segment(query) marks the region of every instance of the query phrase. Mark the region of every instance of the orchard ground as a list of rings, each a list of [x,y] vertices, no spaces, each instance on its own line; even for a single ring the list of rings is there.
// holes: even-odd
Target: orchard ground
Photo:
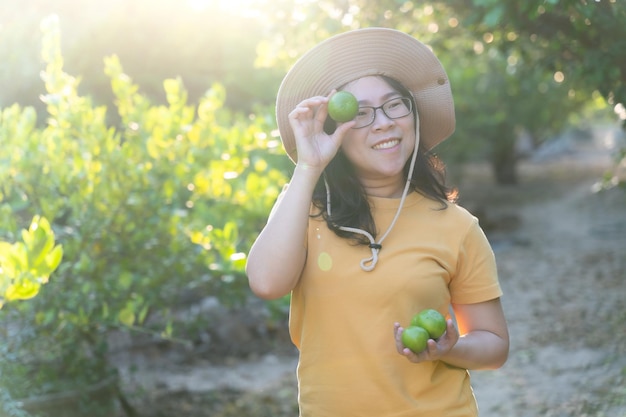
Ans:
[[[500,370],[472,372],[472,380],[482,417],[552,417],[597,416],[626,417],[626,190],[617,187],[599,191],[598,181],[613,165],[610,142],[612,130],[600,130],[590,139],[565,138],[520,163],[520,185],[507,187],[495,185],[487,167],[467,166],[460,178],[461,203],[478,216],[494,247],[504,293],[503,302],[510,329],[511,347],[508,362]],[[297,354],[288,339],[285,322],[267,324],[263,308],[256,311],[240,311],[224,314],[213,324],[232,345],[217,353],[202,344],[215,344],[219,331],[210,332],[191,349],[172,346],[148,347],[121,352],[117,358],[122,367],[124,389],[130,402],[141,416],[160,417],[229,417],[297,417],[295,374]],[[220,311],[213,300],[204,300],[206,310]]]

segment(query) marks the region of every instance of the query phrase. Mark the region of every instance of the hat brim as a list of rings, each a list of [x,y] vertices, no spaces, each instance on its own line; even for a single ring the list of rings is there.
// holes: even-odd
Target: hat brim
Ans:
[[[302,56],[288,72],[282,82],[277,95],[276,114],[279,133],[285,150],[294,163],[297,159],[295,138],[288,119],[289,114],[302,100],[315,96],[329,94],[332,90],[361,77],[373,75],[384,75],[392,78],[404,85],[412,94],[415,100],[420,122],[420,143],[427,149],[431,149],[451,135],[455,128],[455,118],[453,98],[448,77],[441,63],[428,47],[406,33],[386,28],[366,28],[351,31],[336,35],[320,43]]]

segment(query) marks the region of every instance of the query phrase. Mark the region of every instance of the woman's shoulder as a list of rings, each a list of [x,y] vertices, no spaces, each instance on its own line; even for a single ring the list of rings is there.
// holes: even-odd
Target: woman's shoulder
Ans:
[[[475,215],[466,208],[458,203],[454,202],[449,202],[448,201],[447,206],[452,212],[456,213],[456,215],[466,219],[475,221],[477,218]]]
[[[430,217],[432,221],[438,223],[440,227],[457,231],[463,230],[467,230],[473,227],[478,226],[479,222],[478,218],[466,208],[454,202],[444,202],[431,200],[429,199],[426,205],[427,209],[422,212]]]
[[[466,221],[470,222],[477,221],[477,217],[472,213],[468,209],[456,202],[436,200],[432,198],[427,197],[422,199],[423,204],[431,211],[436,214],[449,217],[457,218],[462,221]]]

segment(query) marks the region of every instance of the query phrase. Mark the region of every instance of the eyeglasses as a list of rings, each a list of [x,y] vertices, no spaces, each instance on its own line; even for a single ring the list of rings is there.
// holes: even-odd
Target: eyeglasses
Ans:
[[[407,97],[400,97],[398,98],[394,98],[387,101],[380,106],[376,107],[367,106],[359,107],[357,115],[354,117],[355,125],[351,128],[356,129],[363,128],[371,125],[375,119],[377,110],[380,108],[388,119],[396,119],[404,117],[408,115],[412,112],[412,100]]]

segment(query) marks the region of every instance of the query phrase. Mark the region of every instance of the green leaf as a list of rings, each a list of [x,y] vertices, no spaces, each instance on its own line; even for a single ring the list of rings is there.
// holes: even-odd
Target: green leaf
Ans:
[[[135,314],[132,303],[130,302],[126,304],[126,305],[118,314],[118,320],[125,325],[130,327],[134,325],[135,319]]]
[[[500,23],[503,17],[505,10],[505,6],[501,4],[497,4],[490,9],[483,19],[483,23],[489,27],[494,27]]]
[[[137,318],[137,323],[139,324],[143,324],[146,318],[149,311],[149,309],[148,305],[145,305],[140,311]]]
[[[41,285],[37,282],[28,274],[20,274],[20,276],[15,279],[14,284],[10,285],[5,292],[4,297],[6,301],[20,300],[24,300],[29,299],[35,297],[38,293]]]
[[[46,275],[51,274],[60,264],[63,257],[63,249],[61,245],[57,245],[46,255],[45,262],[47,270]]]
[[[133,282],[133,275],[131,272],[127,271],[123,271],[118,277],[118,283],[122,290],[128,290],[131,286]]]
[[[12,244],[11,244],[7,242],[0,241],[0,266],[1,266],[3,261],[8,253],[12,250]]]
[[[12,275],[17,276],[19,272],[28,270],[28,258],[26,246],[21,242],[17,242],[12,245],[11,249],[5,256],[5,271],[12,271]]]
[[[162,337],[166,339],[168,339],[172,337],[173,333],[173,326],[171,322],[172,321],[168,321],[164,330],[162,331],[161,336]]]

